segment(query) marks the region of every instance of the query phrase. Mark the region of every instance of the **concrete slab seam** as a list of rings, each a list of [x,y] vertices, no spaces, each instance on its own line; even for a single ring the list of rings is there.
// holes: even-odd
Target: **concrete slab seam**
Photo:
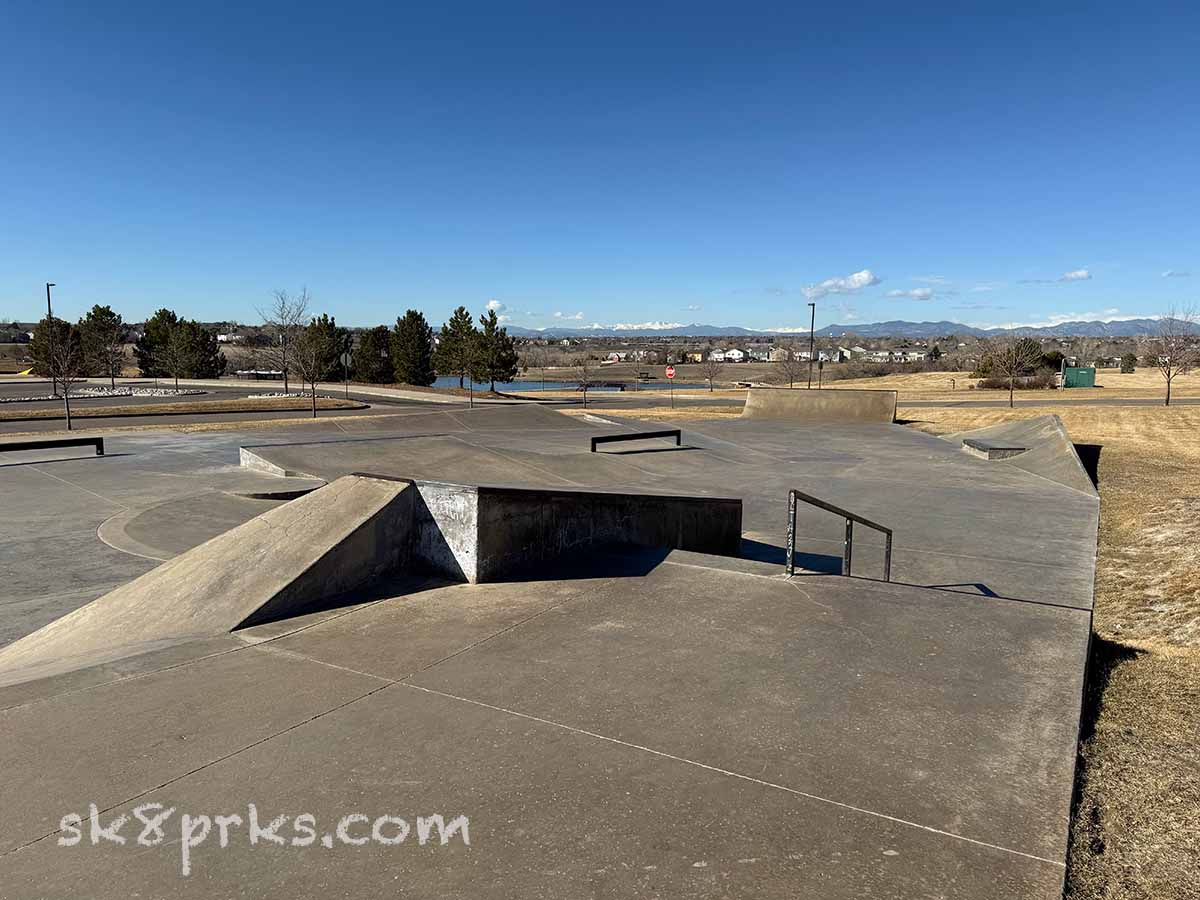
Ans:
[[[175,777],[108,806],[98,812],[105,814],[154,792],[170,786],[201,771],[231,758],[337,711],[386,689],[391,684],[383,684],[367,692],[314,715],[304,720],[205,763]],[[60,833],[62,829],[55,830],[1,853],[0,858],[11,855]]]
[[[1012,848],[972,838],[839,801],[694,760],[544,718],[406,682],[398,682],[400,686],[517,717],[670,760],[840,808],[985,848],[1065,869],[1065,863]]]

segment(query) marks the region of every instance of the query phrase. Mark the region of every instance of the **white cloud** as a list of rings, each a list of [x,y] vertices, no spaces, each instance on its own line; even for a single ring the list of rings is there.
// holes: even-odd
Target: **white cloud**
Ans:
[[[908,290],[893,290],[888,292],[886,296],[893,298],[905,298],[918,301],[927,301],[932,299],[934,295],[933,290],[928,288],[919,288]]]
[[[486,308],[490,311],[500,312],[506,309],[505,304],[495,299],[493,299],[488,301]]]
[[[845,277],[827,279],[815,285],[810,285],[802,290],[808,300],[816,300],[831,294],[850,294],[857,293],[865,288],[879,284],[882,280],[868,269],[865,269]]]
[[[1190,277],[1191,275],[1190,271],[1172,270],[1167,270],[1162,273],[1162,277],[1167,278],[1183,278]]]
[[[690,304],[682,308],[686,311],[699,311],[703,309],[703,306],[698,304]]]
[[[921,283],[940,285],[946,285],[950,284],[950,280],[947,277],[939,275],[928,275],[924,276],[915,277],[911,280]]]
[[[559,319],[575,321],[581,321],[584,319],[584,315],[582,311],[576,313],[572,315],[570,315],[560,311],[556,311],[553,315],[554,318]]]
[[[1069,271],[1063,274],[1056,279],[1035,278],[1033,279],[1022,279],[1017,282],[1021,284],[1036,284],[1049,285],[1057,283],[1062,283],[1091,280],[1092,276],[1089,270],[1085,268]]]
[[[983,282],[977,284],[969,290],[973,293],[991,292],[999,289],[1004,286],[1004,282]]]

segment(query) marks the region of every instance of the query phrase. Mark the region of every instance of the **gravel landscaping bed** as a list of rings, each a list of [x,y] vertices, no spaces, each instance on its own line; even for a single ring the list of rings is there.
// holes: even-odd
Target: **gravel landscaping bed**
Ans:
[[[199,389],[171,388],[89,387],[79,389],[74,392],[72,396],[91,397],[108,397],[149,396],[161,397],[201,395],[208,392]]]

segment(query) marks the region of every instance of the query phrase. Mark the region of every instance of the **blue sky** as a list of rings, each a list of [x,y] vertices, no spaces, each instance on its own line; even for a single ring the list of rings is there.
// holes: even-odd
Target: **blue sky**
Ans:
[[[387,322],[412,305],[438,323],[459,303],[479,311],[492,300],[515,326],[668,322],[806,328],[810,296],[818,303],[817,324],[900,319],[999,324],[1154,315],[1200,294],[1200,62],[1197,5],[1087,4],[873,4],[524,4],[211,4],[10,2],[0,39],[0,317],[33,318],[44,308],[44,281],[56,281],[56,309],[73,318],[99,301],[136,320],[165,304],[190,317],[252,322],[275,288],[309,287],[318,308],[353,326]]]

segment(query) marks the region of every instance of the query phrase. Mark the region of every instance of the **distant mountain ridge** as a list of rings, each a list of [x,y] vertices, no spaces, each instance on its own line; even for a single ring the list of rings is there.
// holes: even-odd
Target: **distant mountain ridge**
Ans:
[[[823,337],[859,336],[865,338],[895,337],[910,338],[934,338],[960,334],[982,337],[1006,334],[1041,337],[1135,337],[1157,333],[1159,322],[1155,318],[1132,318],[1118,321],[1072,321],[1043,326],[1025,326],[983,329],[951,321],[917,322],[902,320],[872,323],[833,324],[817,330],[815,335]],[[796,337],[807,333],[748,329],[740,326],[719,326],[703,324],[690,324],[677,326],[644,328],[578,327],[553,327],[541,330],[509,325],[508,331],[512,336],[560,339],[578,337]]]

